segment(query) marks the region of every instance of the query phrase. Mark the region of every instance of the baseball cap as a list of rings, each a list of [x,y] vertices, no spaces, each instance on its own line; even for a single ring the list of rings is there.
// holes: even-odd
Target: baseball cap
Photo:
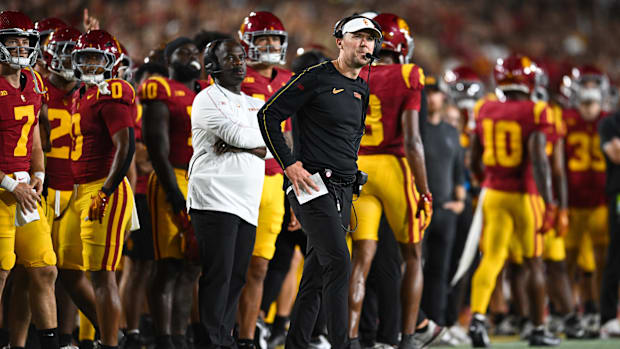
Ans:
[[[365,17],[361,16],[350,20],[343,25],[342,30],[342,34],[351,33],[357,32],[363,30],[368,29],[374,32],[375,36],[378,38],[382,37],[381,29],[376,27],[371,20]]]

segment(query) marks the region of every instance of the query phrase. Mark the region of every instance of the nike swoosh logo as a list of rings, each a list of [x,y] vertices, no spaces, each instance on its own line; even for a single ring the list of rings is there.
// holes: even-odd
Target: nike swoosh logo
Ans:
[[[333,94],[337,94],[345,90],[343,89],[339,89],[333,88],[332,92]]]

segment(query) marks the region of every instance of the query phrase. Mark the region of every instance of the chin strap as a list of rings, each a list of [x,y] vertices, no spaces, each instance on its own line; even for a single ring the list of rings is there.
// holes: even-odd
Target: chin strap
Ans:
[[[28,69],[30,72],[31,73],[34,85],[34,89],[37,94],[44,94],[48,91],[43,91],[39,86],[39,81],[37,78],[33,67],[32,67]]]
[[[110,95],[111,93],[108,82],[105,80],[97,84],[100,94],[106,95]]]

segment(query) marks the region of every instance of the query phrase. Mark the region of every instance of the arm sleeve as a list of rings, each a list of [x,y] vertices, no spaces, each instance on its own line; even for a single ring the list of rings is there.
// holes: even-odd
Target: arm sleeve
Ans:
[[[235,120],[229,117],[227,110],[218,106],[218,96],[214,93],[205,90],[204,93],[199,94],[194,100],[192,108],[192,128],[200,128],[209,130],[226,143],[235,147],[245,149],[250,149],[265,146],[258,128],[249,124],[242,124]]]
[[[308,73],[308,69],[296,76],[293,76],[289,82],[276,92],[258,112],[258,122],[261,133],[266,145],[280,166],[285,169],[296,161],[290,149],[286,144],[281,128],[280,123],[294,114],[309,101],[313,94],[316,79],[312,73]]]

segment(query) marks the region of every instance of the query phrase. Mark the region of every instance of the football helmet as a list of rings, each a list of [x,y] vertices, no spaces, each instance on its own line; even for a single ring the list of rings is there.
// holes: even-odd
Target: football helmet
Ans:
[[[513,54],[505,58],[500,58],[498,59],[494,68],[494,79],[498,89],[502,92],[515,91],[525,93],[529,95],[534,91],[539,73],[540,75],[539,69],[533,61],[529,57],[518,54]]]
[[[43,56],[47,69],[56,74],[61,76],[67,80],[72,80],[74,77],[74,73],[71,61],[71,54],[81,34],[77,29],[69,26],[65,26],[57,29],[51,33],[47,41],[46,47],[43,50]]]
[[[608,76],[595,66],[591,65],[583,65],[583,66],[571,68],[570,77],[571,78],[566,81],[571,90],[570,95],[573,103],[578,103],[585,100],[594,100],[602,103],[608,97],[610,90],[610,84]]]
[[[120,48],[120,55],[115,64],[117,75],[116,77],[120,78],[129,82],[131,78],[131,69],[133,65],[133,62],[128,52],[122,43],[119,42]]]
[[[409,27],[405,20],[396,15],[389,13],[382,13],[373,18],[380,26],[382,30],[383,40],[381,50],[391,51],[397,54],[400,64],[404,64],[409,63],[413,50],[414,46]]]
[[[484,85],[481,79],[473,69],[465,65],[461,65],[451,69],[446,70],[442,78],[439,83],[441,90],[453,100],[459,109],[473,109],[475,102],[484,96]]]
[[[251,61],[260,62],[271,64],[285,64],[286,60],[286,52],[288,45],[288,35],[282,23],[276,16],[269,12],[261,11],[257,12],[251,12],[244,20],[238,32],[241,43]],[[271,45],[266,46],[266,51],[261,51],[261,47],[254,45],[255,38],[264,35],[275,35],[280,37],[281,42],[279,51],[275,51]]]
[[[35,23],[34,27],[39,33],[41,38],[50,34],[55,30],[59,28],[69,26],[64,21],[58,18],[53,17],[49,17],[39,21]]]
[[[36,63],[37,56],[39,49],[39,34],[29,17],[20,12],[12,11],[2,11],[0,14],[0,62],[8,64],[14,69],[19,69],[29,67],[33,67]],[[9,48],[5,47],[6,39],[11,36],[27,37],[29,41],[29,45],[25,47],[21,46],[20,50],[27,50],[27,57],[15,56],[10,53]],[[14,47],[11,49],[17,51]]]
[[[79,37],[72,53],[72,64],[76,78],[90,84],[98,84],[115,76],[118,68],[116,64],[121,57],[121,46],[114,36],[103,30],[91,30]]]
[[[59,28],[68,26],[65,22],[58,18],[53,17],[49,17],[42,20],[38,21],[34,24],[34,28],[39,32],[39,40],[40,50],[38,53],[38,59],[41,61],[45,61],[44,54],[49,36],[52,32]]]

